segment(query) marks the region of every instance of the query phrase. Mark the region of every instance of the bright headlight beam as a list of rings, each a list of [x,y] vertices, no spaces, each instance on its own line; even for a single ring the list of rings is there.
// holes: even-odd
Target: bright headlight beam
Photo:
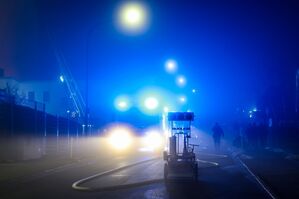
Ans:
[[[121,150],[127,149],[131,144],[132,142],[132,137],[129,131],[130,130],[128,130],[124,128],[119,128],[121,127],[114,129],[110,132],[108,139],[110,144],[114,149]]]
[[[162,147],[163,142],[163,138],[161,134],[158,132],[155,131],[151,131],[147,133],[146,134],[144,138],[144,143],[146,146],[147,147],[154,149],[156,149]]]

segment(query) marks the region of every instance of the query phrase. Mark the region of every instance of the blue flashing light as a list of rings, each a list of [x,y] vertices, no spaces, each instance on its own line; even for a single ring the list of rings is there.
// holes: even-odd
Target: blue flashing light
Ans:
[[[122,101],[118,103],[118,107],[122,108],[126,108],[128,106],[127,102],[123,101]]]
[[[185,103],[186,101],[186,97],[184,96],[183,96],[179,97],[180,104],[181,103]]]
[[[129,97],[125,96],[120,96],[116,98],[114,104],[116,109],[120,111],[127,111],[131,106],[130,102]]]
[[[147,87],[140,90],[141,91],[137,94],[138,106],[138,107],[144,114],[149,115],[154,115],[161,114],[165,111],[170,110],[174,110],[176,109],[177,101],[176,103],[177,96],[167,90],[165,90],[159,87]]]

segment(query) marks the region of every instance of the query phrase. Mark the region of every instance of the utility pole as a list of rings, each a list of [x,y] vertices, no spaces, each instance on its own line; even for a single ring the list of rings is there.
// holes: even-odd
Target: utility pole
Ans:
[[[296,102],[295,107],[296,115],[298,118],[299,112],[299,69],[297,69],[296,74],[296,100],[295,104]]]

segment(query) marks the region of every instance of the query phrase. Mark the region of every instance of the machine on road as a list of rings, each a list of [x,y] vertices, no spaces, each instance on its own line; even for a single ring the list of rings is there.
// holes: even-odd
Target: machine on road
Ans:
[[[194,152],[194,147],[198,145],[188,143],[191,136],[191,122],[194,121],[194,112],[168,112],[168,126],[170,134],[169,137],[168,150],[163,152],[163,157],[165,161],[164,168],[164,175],[165,183],[180,181],[197,181],[198,171],[198,165],[196,160],[196,156]]]

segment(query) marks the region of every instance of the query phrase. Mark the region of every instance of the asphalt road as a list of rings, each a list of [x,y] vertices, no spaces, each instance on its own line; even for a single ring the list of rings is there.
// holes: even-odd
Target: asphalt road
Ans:
[[[0,198],[91,198],[97,198],[98,193],[88,194],[76,191],[72,187],[73,182],[77,180],[94,174],[100,172],[113,169],[113,168],[122,166],[138,161],[146,159],[151,156],[138,153],[133,154],[114,154],[113,157],[106,158],[100,157],[93,157],[79,160],[75,162],[61,166],[51,169],[46,170],[33,175],[28,176],[15,181],[10,182],[6,184],[1,184]]]
[[[156,198],[154,199],[163,198],[252,198],[269,198],[265,191],[257,184],[249,173],[240,165],[233,160],[228,153],[224,152],[220,155],[215,155],[208,150],[198,151],[199,169],[199,176],[198,183],[193,184],[189,183],[183,183],[173,184],[167,189],[162,181],[142,186],[138,186],[125,189],[114,189],[103,192],[99,191],[85,192],[74,190],[71,185],[76,181],[93,175],[99,173],[136,162],[154,157],[152,153],[138,152],[127,154],[115,154],[110,157],[98,157],[82,159],[76,162],[48,170],[39,173],[8,184],[2,185],[0,198],[108,198],[113,198],[117,199],[126,198]],[[162,170],[163,160],[156,160],[131,167],[105,176],[92,179],[84,184],[84,186],[95,188],[133,183],[151,179],[161,179],[163,174]]]

